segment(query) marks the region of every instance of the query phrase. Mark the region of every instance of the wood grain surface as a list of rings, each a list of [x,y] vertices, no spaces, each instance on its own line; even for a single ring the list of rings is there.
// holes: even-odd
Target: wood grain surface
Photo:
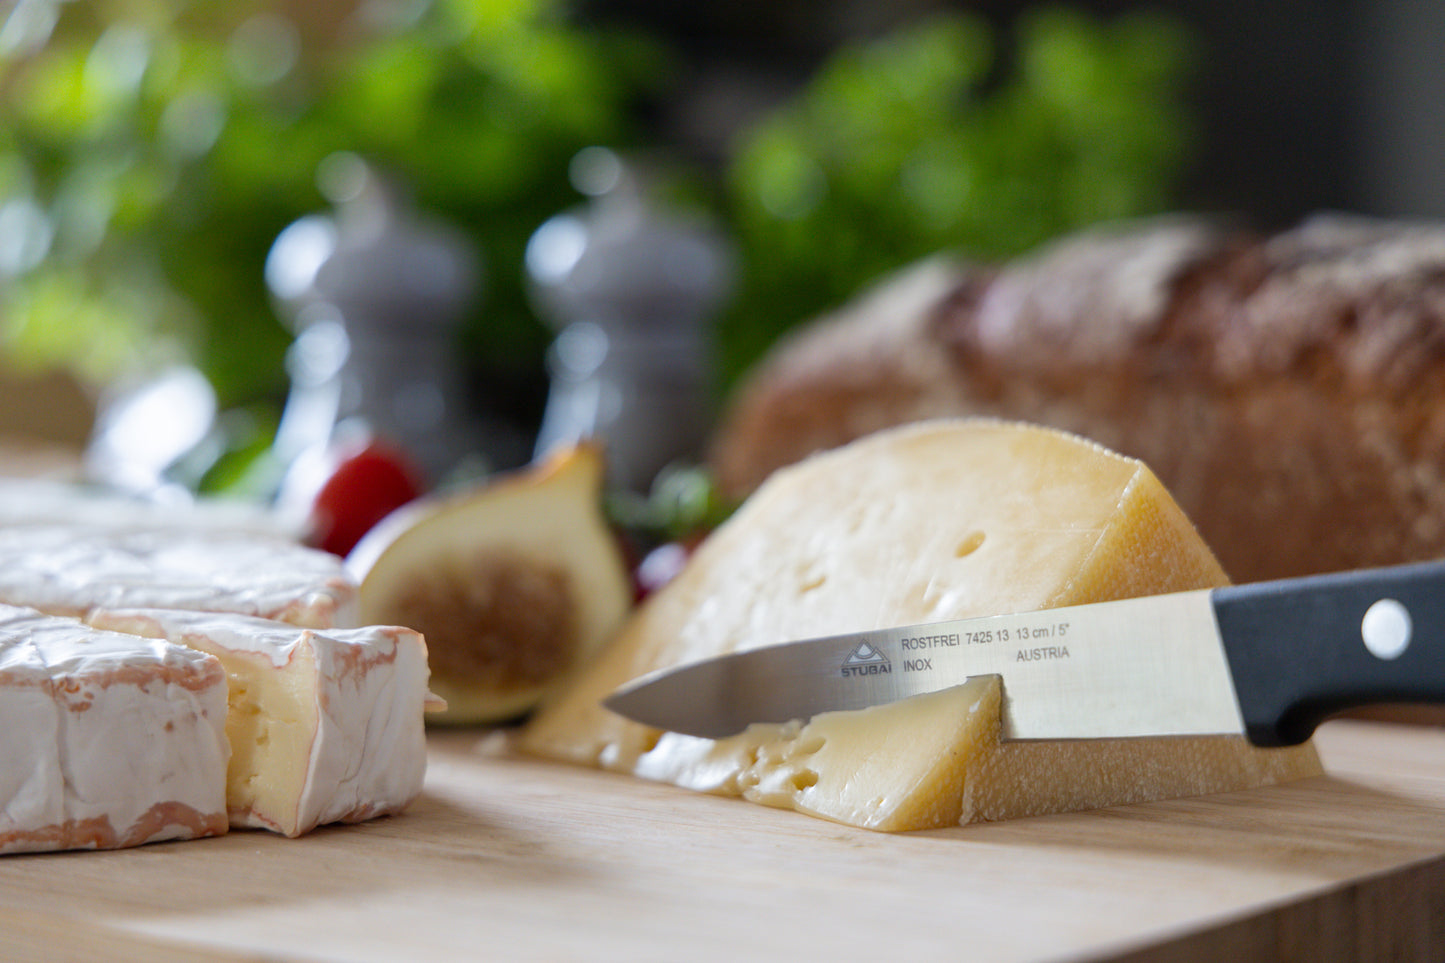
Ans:
[[[1420,960],[1445,958],[1445,730],[1354,720],[1327,723],[1318,736],[1328,775],[1283,787],[922,833],[881,835],[664,785],[510,755],[500,735],[461,731],[432,734],[426,791],[406,815],[358,826],[326,828],[294,841],[257,832],[115,852],[12,856],[0,860],[0,954],[4,959],[271,960],[968,960],[973,961]]]

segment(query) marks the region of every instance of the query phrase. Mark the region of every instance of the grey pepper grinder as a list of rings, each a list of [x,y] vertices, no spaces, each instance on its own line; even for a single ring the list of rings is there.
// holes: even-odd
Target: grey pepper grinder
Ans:
[[[480,292],[480,258],[468,239],[448,225],[415,211],[396,184],[354,154],[330,157],[320,176],[335,212],[306,217],[286,228],[272,247],[266,267],[267,282],[297,336],[287,361],[292,387],[277,439],[277,449],[293,455],[326,440],[336,424],[357,420],[377,436],[402,446],[434,483],[475,452],[478,442],[477,420],[468,409],[463,370],[457,351],[457,329]]]
[[[590,148],[578,154],[571,167],[572,182],[591,202],[546,221],[531,237],[526,253],[526,273],[535,305],[558,333],[548,353],[550,391],[537,444],[538,454],[581,439],[599,439],[606,447],[612,485],[645,492],[659,471],[671,462],[696,460],[711,421],[710,319],[732,288],[733,260],[727,243],[710,225],[663,209],[651,198],[639,172],[607,148]]]

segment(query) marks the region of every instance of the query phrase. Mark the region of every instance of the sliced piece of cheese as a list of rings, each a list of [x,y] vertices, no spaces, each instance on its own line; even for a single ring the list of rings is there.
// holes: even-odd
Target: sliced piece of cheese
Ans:
[[[32,607],[51,614],[79,616],[96,607],[147,607],[241,613],[316,628],[355,624],[356,588],[336,556],[276,537],[234,530],[186,530],[158,527],[99,527],[83,524],[49,523],[0,527],[0,602]]]
[[[425,771],[424,709],[428,698],[426,648],[420,635],[406,628],[388,627],[317,631],[244,616],[161,610],[96,610],[88,618],[97,627],[163,639],[212,655],[224,668],[230,690],[226,732],[233,750],[225,790],[232,825],[267,829],[292,837],[331,822],[356,822],[401,811],[419,794]]]
[[[751,801],[880,831],[893,831],[958,823],[965,808],[970,774],[981,765],[997,742],[1001,689],[995,677],[979,677],[956,687],[861,711],[822,713],[807,723],[758,724],[733,737],[715,741],[671,733],[663,734],[655,748],[638,759],[635,774],[714,794],[741,796]]]
[[[517,741],[524,751],[745,797],[872,829],[903,830],[1242,788],[1320,772],[1313,747],[1260,751],[1236,737],[1024,744],[999,742],[997,700],[976,683],[859,712],[825,714],[800,727],[761,727],[717,743],[658,732],[608,713],[599,703],[619,685],[658,668],[794,639],[914,623],[1029,610],[1225,584],[1225,573],[1149,468],[1075,436],[1036,427],[985,420],[948,420],[884,431],[777,473],[702,545],[680,576],[640,608],[608,649],[539,712]]]
[[[186,839],[224,834],[228,827],[224,790],[228,755],[225,675],[219,663],[207,655],[165,642],[98,631],[72,619],[46,616],[32,610],[0,605],[0,814],[0,853],[71,849],[111,849],[170,839]]]

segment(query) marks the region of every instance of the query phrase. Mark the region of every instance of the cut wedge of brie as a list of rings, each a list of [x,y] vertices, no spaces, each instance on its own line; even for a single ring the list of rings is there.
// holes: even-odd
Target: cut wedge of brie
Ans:
[[[428,701],[426,651],[422,637],[407,628],[387,627],[317,631],[243,616],[162,610],[96,610],[88,619],[95,627],[168,640],[214,657],[224,669],[229,689],[226,729],[232,752],[226,784],[226,799],[232,825],[265,829],[295,837],[329,822],[356,822],[401,811],[420,793],[426,762],[423,716]]]

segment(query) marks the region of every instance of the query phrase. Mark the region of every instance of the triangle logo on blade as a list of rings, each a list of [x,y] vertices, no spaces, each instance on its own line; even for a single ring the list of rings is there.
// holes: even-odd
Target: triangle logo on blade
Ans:
[[[885,663],[889,661],[882,652],[874,648],[869,642],[865,641],[859,644],[845,660],[845,664],[864,664]]]
[[[843,675],[871,675],[891,672],[891,664],[882,651],[865,641],[858,644],[843,662],[841,667]]]

